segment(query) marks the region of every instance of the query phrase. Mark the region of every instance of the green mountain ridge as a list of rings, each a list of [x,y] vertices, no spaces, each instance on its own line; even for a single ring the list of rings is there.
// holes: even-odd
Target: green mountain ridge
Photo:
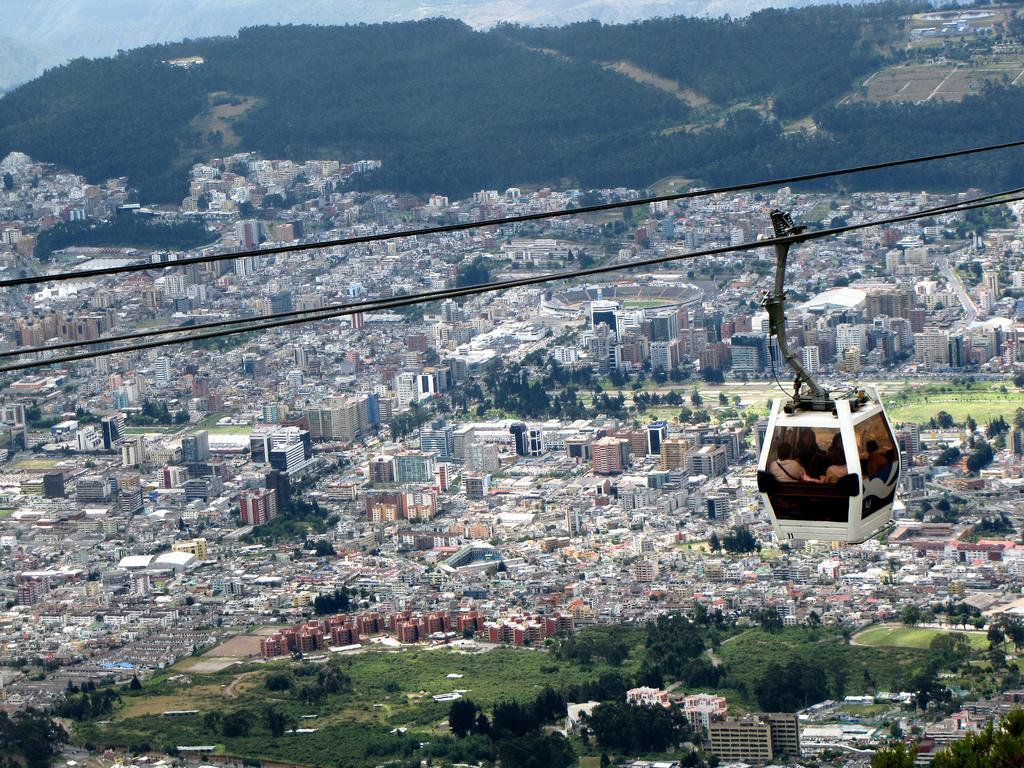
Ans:
[[[383,160],[383,169],[362,182],[370,188],[461,196],[477,189],[540,184],[643,187],[670,174],[718,183],[861,163],[891,157],[1015,138],[1015,117],[1024,116],[1024,90],[994,86],[954,104],[834,106],[838,98],[892,54],[893,31],[918,4],[891,2],[865,6],[823,6],[758,12],[742,20],[669,18],[624,25],[577,24],[558,28],[502,26],[485,33],[447,19],[339,27],[284,26],[244,28],[238,35],[146,47],[105,59],[73,60],[0,98],[0,158],[14,149],[69,168],[97,181],[124,174],[146,202],[178,202],[187,193],[187,171],[195,161],[246,150],[273,157]],[[943,187],[997,186],[1024,170],[1019,153],[873,175],[857,182],[868,186]],[[674,95],[603,67],[609,61],[628,61],[709,99],[703,114]],[[814,117],[819,132],[787,134],[778,118]],[[169,65],[169,59],[201,55],[205,63],[188,69]]]

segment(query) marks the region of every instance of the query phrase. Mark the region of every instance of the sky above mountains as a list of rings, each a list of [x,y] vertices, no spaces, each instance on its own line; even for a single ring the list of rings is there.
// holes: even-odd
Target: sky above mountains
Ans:
[[[593,18],[611,24],[656,16],[745,15],[768,6],[800,6],[810,4],[807,0],[576,0],[124,0],[122,0],[4,0],[0,5],[0,90],[6,90],[41,73],[44,69],[78,57],[99,57],[148,44],[180,40],[184,38],[233,34],[243,26],[283,23],[340,24],[411,20],[440,16],[462,19],[473,27],[486,28],[504,20],[533,25],[556,25]]]

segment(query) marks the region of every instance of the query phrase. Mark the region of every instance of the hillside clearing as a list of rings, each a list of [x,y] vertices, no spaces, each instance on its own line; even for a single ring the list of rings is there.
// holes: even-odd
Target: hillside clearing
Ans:
[[[927,649],[935,637],[946,634],[950,634],[955,630],[948,630],[932,628],[887,625],[869,628],[854,636],[853,641],[856,645],[871,647],[881,647]],[[984,633],[976,631],[966,631],[961,633],[966,635],[975,650],[981,650],[987,647],[987,640]]]

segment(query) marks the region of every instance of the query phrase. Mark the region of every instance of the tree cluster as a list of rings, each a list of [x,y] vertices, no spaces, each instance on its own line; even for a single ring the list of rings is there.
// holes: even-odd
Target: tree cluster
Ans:
[[[691,732],[688,722],[681,713],[659,706],[636,706],[619,701],[604,702],[594,709],[586,722],[601,747],[629,754],[638,754],[664,752],[670,747],[687,739]]]
[[[60,717],[64,717],[77,721],[82,721],[110,714],[113,710],[114,706],[121,698],[119,693],[112,688],[98,688],[95,682],[87,681],[79,688],[70,685],[60,702],[54,708],[54,713]]]
[[[753,691],[759,705],[764,711],[792,712],[822,701],[829,697],[828,675],[821,666],[813,662],[800,662],[792,661],[784,666],[777,664],[770,665],[755,685]]]
[[[52,760],[59,755],[68,738],[67,732],[44,711],[30,707],[11,714],[0,710],[0,765],[4,768],[49,768]]]
[[[934,461],[934,466],[950,466],[954,464],[959,460],[961,453],[957,447],[953,446],[944,449]]]
[[[175,416],[170,413],[169,408],[166,402],[147,399],[143,401],[140,413],[129,413],[127,419],[129,425],[137,426],[168,425],[175,423]],[[186,413],[186,422],[188,417]]]
[[[564,719],[566,712],[566,700],[562,694],[550,687],[545,687],[532,702],[503,701],[496,704],[490,719],[471,699],[460,699],[451,703],[448,720],[450,729],[457,739],[478,738],[477,744],[488,756],[488,760],[498,759],[505,768],[566,768],[575,763],[575,754],[566,740],[558,734],[546,735],[541,731],[543,725]]]
[[[100,223],[78,221],[59,224],[42,231],[37,238],[34,254],[41,261],[49,261],[54,251],[74,246],[96,246],[136,247],[154,249],[188,250],[207,244],[216,239],[201,222],[150,223],[140,217],[127,216]]]
[[[638,683],[660,688],[669,679],[681,681],[688,686],[717,686],[725,674],[725,669],[714,665],[703,656],[706,645],[705,629],[681,614],[662,615],[645,627],[645,656],[641,666]]]
[[[318,615],[328,615],[348,612],[351,608],[351,604],[350,597],[352,593],[346,589],[337,589],[332,593],[325,593],[317,595],[314,601],[314,612]]]
[[[279,541],[304,540],[310,531],[317,534],[325,534],[338,520],[337,515],[325,515],[315,499],[311,502],[299,497],[293,497],[290,503],[280,508],[278,515],[264,525],[257,526],[242,539],[247,542],[275,543]]]
[[[746,553],[761,549],[760,545],[749,529],[744,526],[735,526],[723,537],[719,537],[715,531],[709,540],[709,545],[712,551],[722,550],[732,553]]]
[[[465,287],[485,284],[491,281],[490,271],[482,257],[477,257],[471,262],[460,266],[456,278],[456,287]]]
[[[994,461],[994,452],[990,444],[985,441],[980,441],[976,446],[975,450],[970,453],[967,459],[967,468],[970,472],[975,473],[979,472]]]
[[[573,662],[587,667],[596,657],[602,659],[614,667],[619,667],[629,657],[629,647],[625,641],[609,634],[588,634],[583,636],[576,635],[563,639],[555,648],[554,655],[557,659]]]

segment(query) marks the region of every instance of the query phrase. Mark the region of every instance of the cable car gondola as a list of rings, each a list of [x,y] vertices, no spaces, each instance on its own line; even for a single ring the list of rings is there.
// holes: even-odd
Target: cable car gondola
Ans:
[[[830,540],[859,544],[892,525],[892,509],[900,471],[899,452],[883,405],[875,389],[866,386],[836,398],[818,385],[789,348],[786,336],[784,298],[785,267],[789,249],[804,228],[794,226],[788,214],[774,210],[771,215],[776,238],[792,237],[792,241],[774,244],[777,260],[774,293],[766,295],[763,302],[769,316],[769,334],[776,339],[781,355],[795,373],[793,397],[774,400],[758,464],[757,483],[777,536],[781,539]]]

